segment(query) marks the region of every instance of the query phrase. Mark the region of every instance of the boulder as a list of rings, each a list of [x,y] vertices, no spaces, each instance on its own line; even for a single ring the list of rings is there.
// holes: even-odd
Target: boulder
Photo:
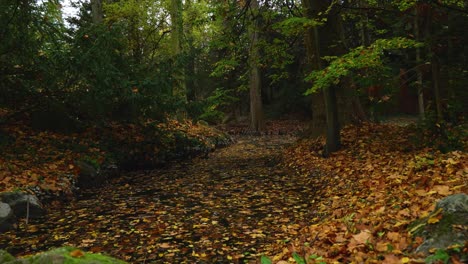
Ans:
[[[434,211],[427,217],[413,223],[411,231],[414,236],[419,236],[424,238],[424,242],[416,249],[416,252],[422,252],[428,254],[431,249],[445,249],[450,246],[457,244],[463,246],[468,239],[468,195],[460,193],[446,197],[438,202]],[[437,222],[429,221],[431,219],[439,219]]]
[[[0,232],[3,232],[12,229],[15,222],[15,217],[13,211],[10,206],[10,205],[6,203],[0,202]],[[0,251],[0,260],[2,259],[2,255]],[[0,261],[0,263],[4,263],[2,262]]]
[[[0,193],[0,200],[1,202],[9,204],[14,214],[18,217],[24,217],[28,216],[30,218],[37,218],[41,217],[45,215],[45,211],[42,205],[36,196],[31,194],[19,192],[6,192],[4,193]]]
[[[107,180],[107,176],[105,174],[101,173],[92,165],[91,164],[84,161],[76,161],[75,164],[79,170],[79,172],[77,180],[77,186],[80,188],[88,188],[99,187],[103,185]]]

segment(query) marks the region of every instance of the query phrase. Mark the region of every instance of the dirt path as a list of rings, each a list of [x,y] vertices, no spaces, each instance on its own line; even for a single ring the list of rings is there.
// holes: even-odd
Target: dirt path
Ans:
[[[103,252],[133,263],[242,263],[257,259],[262,254],[272,253],[274,244],[287,243],[313,216],[314,210],[309,206],[315,191],[307,184],[307,178],[288,172],[277,166],[282,148],[294,142],[295,138],[290,136],[267,136],[263,137],[239,137],[236,144],[212,153],[208,157],[175,164],[169,168],[159,170],[126,174],[103,189],[87,191],[75,202],[66,207],[50,211],[47,220],[37,220],[27,227],[22,224],[19,229],[0,236],[0,247],[18,255],[25,255],[63,244],[77,246],[93,252]]]

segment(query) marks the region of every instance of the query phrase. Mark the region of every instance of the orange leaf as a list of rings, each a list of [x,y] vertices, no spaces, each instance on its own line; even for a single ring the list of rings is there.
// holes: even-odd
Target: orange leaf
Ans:
[[[70,252],[70,256],[74,257],[75,258],[79,258],[84,256],[84,252],[78,249],[74,250]]]
[[[360,244],[364,244],[368,242],[372,237],[372,235],[369,230],[364,230],[357,234],[358,235],[353,235],[353,237],[359,245]]]
[[[388,243],[386,242],[378,242],[376,245],[375,249],[379,252],[384,252],[388,251]]]
[[[387,238],[394,242],[396,242],[400,240],[400,234],[397,232],[390,232],[387,234]]]
[[[386,264],[399,264],[401,263],[400,259],[396,256],[392,254],[393,255],[385,255],[385,258],[383,262],[381,263]]]

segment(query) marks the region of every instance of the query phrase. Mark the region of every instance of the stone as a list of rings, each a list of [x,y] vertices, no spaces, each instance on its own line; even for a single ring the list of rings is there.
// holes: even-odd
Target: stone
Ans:
[[[0,193],[0,200],[5,203],[9,204],[12,209],[14,213],[17,217],[24,217],[28,216],[30,218],[37,218],[41,217],[45,215],[45,211],[42,205],[36,196],[31,194],[19,192],[7,192],[5,193]]]
[[[10,206],[10,205],[6,203],[0,202],[0,232],[3,232],[12,229],[15,222],[15,217],[13,211]],[[0,256],[0,261],[1,259],[1,254]]]
[[[438,202],[434,211],[427,217],[417,221],[412,225],[415,230],[412,230],[414,236],[419,236],[424,238],[424,242],[415,251],[428,254],[431,249],[444,249],[455,244],[464,245],[468,238],[468,195],[460,193],[446,197]],[[429,224],[427,220],[438,215],[440,210],[441,217],[437,223]]]
[[[76,161],[75,164],[78,168],[79,169],[79,173],[77,181],[77,186],[80,188],[88,188],[99,187],[103,185],[107,180],[107,176],[105,174],[101,173],[92,165],[84,161]]]

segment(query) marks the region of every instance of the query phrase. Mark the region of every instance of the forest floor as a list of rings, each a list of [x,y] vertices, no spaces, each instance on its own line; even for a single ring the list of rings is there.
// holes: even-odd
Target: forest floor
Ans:
[[[380,125],[366,124],[359,127],[347,127],[342,130],[343,148],[328,158],[321,157],[323,139],[297,141],[297,137],[281,132],[296,124],[289,124],[272,132],[285,135],[237,136],[235,144],[190,161],[179,162],[162,169],[124,174],[103,188],[84,190],[77,199],[69,204],[51,205],[47,218],[30,221],[27,226],[23,221],[17,229],[0,235],[0,247],[16,255],[28,255],[56,246],[67,245],[76,246],[88,251],[105,253],[133,263],[257,263],[262,255],[270,256],[274,262],[288,261],[294,263],[293,255],[307,258],[309,263],[421,263],[421,256],[408,253],[422,241],[409,237],[408,224],[433,210],[435,201],[453,193],[467,192],[467,154],[461,151],[453,151],[444,154],[432,149],[416,147],[411,139],[417,136],[410,128],[391,124]],[[231,133],[242,133],[243,127],[236,127]]]
[[[286,135],[257,137],[240,136],[233,145],[216,151],[205,158],[197,158],[191,161],[181,162],[164,169],[129,173],[115,180],[105,187],[83,191],[75,202],[55,208],[50,208],[46,219],[32,220],[27,227],[23,222],[18,229],[0,236],[0,245],[12,254],[27,255],[59,245],[70,245],[94,252],[104,252],[132,263],[241,263],[245,260],[259,258],[260,254],[273,254],[275,250],[272,245],[282,242],[287,243],[314,215],[309,198],[314,196],[315,188],[306,184],[309,179],[286,171],[279,166],[281,150],[295,141],[295,137]]]

